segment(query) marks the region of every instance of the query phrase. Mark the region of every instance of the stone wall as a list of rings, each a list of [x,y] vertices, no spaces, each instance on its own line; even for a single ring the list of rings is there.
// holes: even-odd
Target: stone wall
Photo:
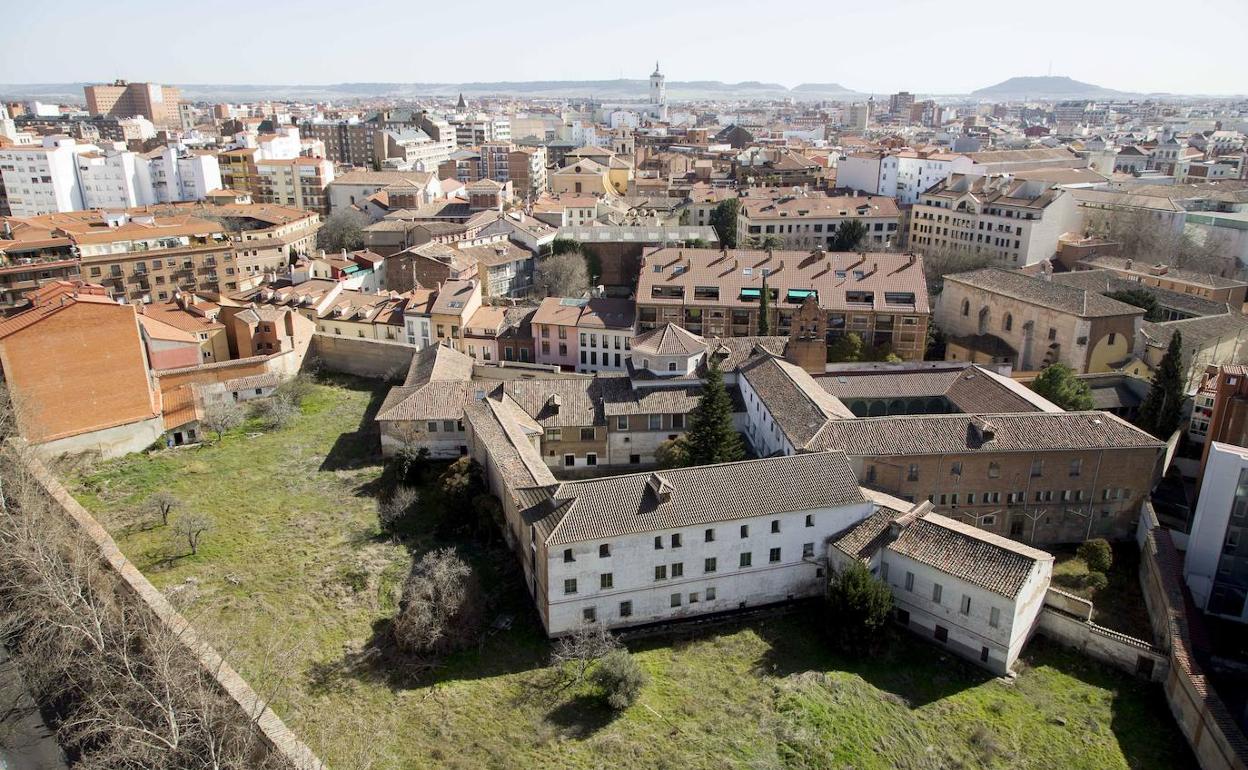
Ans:
[[[118,575],[120,586],[128,590],[136,601],[145,606],[162,622],[171,628],[208,675],[217,681],[222,690],[237,707],[237,718],[242,722],[254,723],[264,742],[275,752],[299,770],[327,770],[324,764],[294,734],[240,675],[197,632],[194,628],[123,554],[107,531],[83,508],[39,461],[30,458],[30,470],[53,504],[50,509],[55,514],[63,515],[68,522],[95,544],[99,551],[101,563]]]
[[[1067,613],[1049,604],[1046,599],[1046,605],[1041,613],[1037,630],[1046,636],[1091,658],[1139,676],[1158,682],[1163,681],[1168,673],[1169,660],[1163,651],[1147,642],[1109,629]]]
[[[1137,535],[1141,548],[1140,579],[1151,621],[1163,648],[1168,651],[1170,663],[1164,685],[1165,694],[1172,713],[1196,756],[1202,770],[1248,770],[1248,740],[1205,674],[1203,660],[1207,654],[1203,622],[1182,580],[1182,561],[1168,530],[1160,526],[1150,505],[1143,506]]]
[[[309,355],[316,359],[323,367],[331,371],[372,378],[404,377],[417,350],[415,347],[395,342],[316,333],[313,337]]]

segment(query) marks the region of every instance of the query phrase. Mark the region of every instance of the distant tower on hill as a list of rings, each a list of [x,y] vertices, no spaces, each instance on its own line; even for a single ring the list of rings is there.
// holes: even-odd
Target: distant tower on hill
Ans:
[[[466,101],[461,91],[459,96],[456,108],[458,112],[465,112],[467,109]]]

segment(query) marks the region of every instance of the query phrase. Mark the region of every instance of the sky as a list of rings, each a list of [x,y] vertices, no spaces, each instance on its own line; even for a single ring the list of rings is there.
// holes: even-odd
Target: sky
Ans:
[[[527,3],[478,0],[470,3],[417,0],[267,0],[263,2],[214,4],[142,0],[58,0],[54,14],[41,2],[19,2],[6,10],[0,37],[0,83],[105,82],[116,78],[163,83],[281,84],[304,85],[350,82],[443,82],[647,78],[656,59],[669,80],[763,81],[783,84],[836,83],[861,92],[965,93],[1014,76],[1054,74],[1125,91],[1215,94],[1248,93],[1248,61],[1231,39],[1248,27],[1248,0],[1142,0],[957,3],[922,0],[791,0],[782,4],[740,0]]]

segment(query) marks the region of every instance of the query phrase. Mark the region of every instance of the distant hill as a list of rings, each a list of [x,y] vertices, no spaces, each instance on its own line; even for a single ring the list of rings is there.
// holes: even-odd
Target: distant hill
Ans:
[[[648,99],[648,79],[615,79],[587,81],[513,81],[454,83],[345,83],[320,85],[234,84],[184,84],[178,86],[184,98],[192,100],[252,101],[264,98],[313,101],[382,98],[413,99],[423,97],[454,97],[462,92],[466,97],[511,96],[530,98],[593,98],[600,101],[634,101]],[[780,84],[751,81],[732,83],[716,81],[670,81],[666,83],[668,98],[675,101],[796,99],[808,101],[862,98],[866,95],[836,84],[804,84],[791,89]],[[21,100],[32,99],[54,102],[83,103],[83,83],[61,83],[57,84],[0,84],[0,98]]]
[[[1090,99],[1123,97],[1131,94],[1079,81],[1063,76],[1032,76],[1028,77],[1013,77],[994,85],[972,91],[970,97],[1018,100],[1027,99]]]

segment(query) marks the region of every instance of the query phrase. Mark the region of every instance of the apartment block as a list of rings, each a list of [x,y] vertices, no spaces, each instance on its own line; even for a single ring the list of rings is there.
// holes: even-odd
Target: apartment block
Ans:
[[[1248,448],[1212,441],[1207,452],[1200,493],[1184,559],[1183,574],[1196,605],[1208,613],[1243,623],[1248,621]]]
[[[827,196],[816,193],[801,193],[770,199],[743,198],[738,217],[738,243],[747,244],[752,240],[758,241],[770,235],[780,238],[784,249],[834,248],[838,231],[847,221],[856,220],[866,227],[866,232],[857,247],[862,250],[887,246],[895,242],[900,234],[900,212],[893,198],[878,196]]]
[[[549,297],[544,299],[532,319],[532,325],[537,363],[554,365],[580,373],[627,371],[634,326],[634,310],[632,301],[622,299]]]
[[[142,116],[161,128],[175,129],[180,126],[179,110],[180,92],[178,88],[150,83],[131,83],[124,80],[116,80],[112,84],[84,86],[87,110],[91,115],[105,115],[123,118]]]
[[[637,328],[639,333],[672,322],[705,337],[753,336],[759,334],[759,311],[764,282],[769,293],[769,328],[773,334],[788,335],[793,331],[798,311],[807,297],[813,297],[823,315],[823,334],[830,343],[853,331],[868,345],[888,349],[905,360],[922,360],[930,311],[920,255],[883,253],[830,253],[818,248],[811,251],[759,251],[662,248],[645,254],[637,288]]]

